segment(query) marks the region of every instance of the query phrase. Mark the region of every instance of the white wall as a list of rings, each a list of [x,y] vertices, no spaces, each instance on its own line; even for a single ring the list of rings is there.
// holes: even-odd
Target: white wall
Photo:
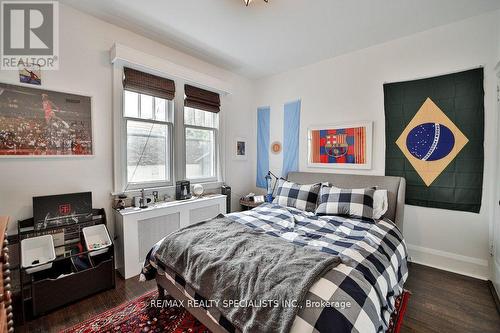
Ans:
[[[494,209],[495,212],[491,230],[492,236],[494,256],[490,262],[491,264],[491,277],[497,293],[500,298],[500,153],[497,157],[496,184],[496,195],[493,201]],[[500,114],[500,24],[498,27],[497,42],[498,46],[497,57],[497,64],[496,68],[497,74],[497,109]],[[499,133],[500,125],[500,116],[497,123],[497,146],[500,147],[500,137]],[[499,10],[498,19],[500,22],[500,12]]]
[[[383,83],[437,75],[485,65],[485,110],[486,116],[484,185],[482,211],[478,214],[406,206],[405,235],[413,260],[484,278],[488,275],[489,222],[493,216],[497,130],[494,65],[500,60],[499,25],[500,12],[492,13],[428,31],[253,82],[126,30],[114,26],[61,4],[60,9],[60,70],[42,72],[42,88],[91,95],[93,99],[93,113],[95,156],[90,158],[40,159],[0,159],[0,215],[10,215],[15,220],[30,217],[32,213],[31,196],[92,190],[95,207],[106,207],[110,217],[110,193],[113,189],[112,92],[112,67],[109,61],[109,50],[115,41],[230,83],[233,93],[223,98],[226,182],[233,187],[233,208],[238,207],[237,197],[255,188],[255,125],[256,121],[255,108],[261,105],[272,105],[271,141],[282,140],[283,103],[302,98],[300,162],[300,169],[304,171],[318,171],[306,167],[306,138],[308,125],[334,123],[341,121],[374,120],[374,157],[373,170],[349,172],[384,174],[384,134]],[[234,137],[248,137],[248,161],[233,161],[231,149]],[[0,71],[0,82],[18,83],[17,71]],[[271,170],[280,173],[282,155],[271,155]],[[10,233],[16,229],[14,222],[10,227]]]
[[[58,158],[0,159],[0,215],[10,215],[14,221],[32,216],[31,197],[38,195],[46,195],[82,191],[93,191],[94,207],[105,207],[110,218],[111,193],[113,189],[112,97],[112,67],[109,56],[109,50],[115,42],[121,43],[227,82],[234,93],[223,98],[222,103],[226,127],[224,131],[227,151],[226,155],[230,156],[230,143],[235,136],[251,137],[253,133],[252,128],[247,125],[252,122],[251,102],[252,84],[246,79],[123,29],[114,26],[61,4],[60,9],[60,69],[56,71],[42,71],[42,89],[71,92],[93,96],[93,121],[95,156],[88,158]],[[253,183],[250,177],[240,177],[248,171],[247,162],[234,161],[228,157],[226,168],[226,182],[232,186],[235,193],[245,192]],[[18,83],[17,71],[0,71],[0,82]],[[9,230],[11,234],[17,228],[15,223],[11,223]],[[250,146],[250,154],[254,154],[254,147]]]
[[[497,59],[500,60],[500,23],[497,28],[496,42],[497,46]],[[498,15],[498,19],[500,20],[500,11],[497,11]]]
[[[489,227],[493,214],[494,173],[497,150],[496,131],[497,116],[495,94],[496,85],[494,71],[498,43],[497,32],[499,12],[491,13],[351,53],[260,80],[256,84],[256,106],[271,105],[271,141],[282,140],[283,106],[285,102],[301,98],[302,104],[300,138],[300,171],[326,171],[307,167],[307,127],[313,125],[368,120],[374,120],[373,159],[373,169],[368,171],[336,171],[353,173],[384,174],[385,164],[385,133],[383,87],[384,83],[427,77],[473,68],[481,65],[485,67],[485,158],[482,208],[479,214],[410,206],[406,205],[404,231],[412,260],[483,278],[488,277],[489,239]],[[282,155],[270,155],[271,170],[280,173]]]
[[[500,153],[497,159],[496,184],[496,195],[494,200],[495,211],[492,228],[491,232],[492,232],[493,249],[494,257],[492,257],[490,262],[491,266],[491,272],[492,280],[495,286],[497,292],[500,298]],[[497,66],[497,86],[500,87],[500,52],[499,54],[499,62]],[[497,109],[500,113],[500,90],[498,93]],[[500,147],[500,134],[497,139],[497,146]],[[500,127],[500,118],[497,124],[497,134]]]

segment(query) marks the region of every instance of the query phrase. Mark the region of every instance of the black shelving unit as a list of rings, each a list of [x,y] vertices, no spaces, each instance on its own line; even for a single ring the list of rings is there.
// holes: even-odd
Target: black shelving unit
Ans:
[[[106,217],[104,209],[95,209],[87,218],[76,221],[71,220],[65,221],[58,225],[37,229],[32,218],[18,222],[19,248],[20,254],[20,240],[48,234],[57,235],[58,242],[55,246],[56,256],[51,268],[37,272],[29,273],[21,267],[20,272],[21,301],[24,320],[39,316],[53,310],[99,292],[115,288],[115,280],[114,246],[113,242],[106,252],[98,255],[91,256],[90,251],[86,251],[83,236],[82,229],[88,226],[100,224],[106,225]]]

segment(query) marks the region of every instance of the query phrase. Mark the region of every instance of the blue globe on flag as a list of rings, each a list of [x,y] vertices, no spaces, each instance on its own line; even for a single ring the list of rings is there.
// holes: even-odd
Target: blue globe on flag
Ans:
[[[431,98],[427,98],[415,115],[407,125],[396,141],[396,144],[400,149],[408,161],[418,174],[426,186],[430,186],[436,179],[458,155],[460,152],[469,141],[461,131],[432,100]]]
[[[449,128],[442,124],[436,123],[424,123],[412,128],[408,134],[406,140],[406,146],[411,155],[422,161],[434,161],[439,160],[445,157],[453,150],[455,143],[455,138],[453,133]]]

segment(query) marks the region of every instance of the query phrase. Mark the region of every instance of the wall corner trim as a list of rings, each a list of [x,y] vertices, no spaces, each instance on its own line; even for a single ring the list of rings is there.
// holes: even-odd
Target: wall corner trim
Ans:
[[[497,76],[500,77],[500,60],[499,60],[495,67],[496,73],[497,71]]]
[[[125,45],[118,43],[114,43],[109,52],[110,54],[110,62],[113,64],[117,62],[122,62],[126,64],[131,64],[143,67],[149,69],[153,72],[163,73],[166,77],[182,79],[188,83],[210,90],[214,90],[223,95],[231,94],[231,88],[226,82],[211,76],[183,66],[172,62],[164,58],[149,54]]]
[[[483,280],[489,280],[490,277],[488,261],[484,259],[466,256],[444,251],[409,244],[407,244],[410,260],[412,262],[463,275]]]

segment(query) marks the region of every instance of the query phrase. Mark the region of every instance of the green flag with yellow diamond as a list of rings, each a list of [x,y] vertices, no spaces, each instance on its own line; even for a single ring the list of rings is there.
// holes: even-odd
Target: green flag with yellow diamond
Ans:
[[[484,107],[483,68],[419,80],[384,84],[386,139],[386,175],[406,177],[407,184],[406,203],[412,205],[473,212],[479,213],[481,204],[483,175]]]

